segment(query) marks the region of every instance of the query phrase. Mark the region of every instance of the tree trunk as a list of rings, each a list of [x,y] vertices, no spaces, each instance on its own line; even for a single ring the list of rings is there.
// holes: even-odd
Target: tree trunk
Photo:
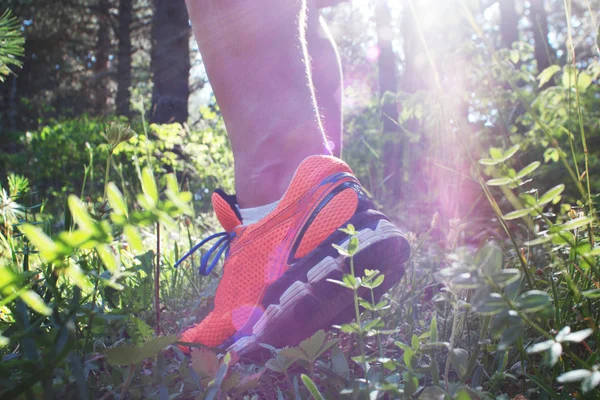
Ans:
[[[515,0],[499,0],[500,10],[500,31],[503,47],[507,48],[511,48],[513,43],[518,40],[518,16],[515,7]]]
[[[94,69],[94,80],[95,106],[97,114],[102,114],[106,109],[109,92],[108,89],[109,62],[110,42],[110,36],[109,5],[107,0],[99,0],[98,5],[98,31]]]
[[[378,71],[379,91],[382,99],[385,99],[385,95],[388,91],[395,95],[398,91],[398,83],[396,58],[392,44],[393,34],[391,13],[386,0],[377,0],[375,6],[375,16],[378,45],[380,53],[378,61]],[[400,130],[397,122],[398,118],[398,105],[396,101],[391,101],[388,97],[382,106],[382,116],[383,134],[387,136],[384,149],[384,174],[392,193],[396,194],[400,192],[400,163],[401,145]]]
[[[133,7],[132,0],[120,0],[119,7],[119,18],[118,35],[119,37],[118,52],[117,89],[116,102],[117,115],[130,116],[130,102],[131,98],[130,89],[132,82],[131,67],[132,59],[131,26],[133,15]]]
[[[544,0],[530,0],[530,13],[534,39],[535,45],[534,53],[538,68],[538,72],[541,72],[551,65],[550,53],[549,52],[550,46],[548,40],[548,18]]]
[[[154,80],[154,86],[152,98],[151,123],[172,123],[176,122],[183,123],[187,121],[188,115],[189,80],[190,63],[189,42],[189,36],[190,32],[188,15],[184,0],[154,0],[155,7],[152,26],[152,69]]]

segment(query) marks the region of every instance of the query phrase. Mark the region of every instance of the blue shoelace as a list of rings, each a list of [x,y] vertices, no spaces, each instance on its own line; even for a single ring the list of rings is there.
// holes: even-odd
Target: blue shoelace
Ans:
[[[190,249],[187,253],[176,262],[174,266],[176,268],[190,256],[207,243],[219,237],[221,238],[215,243],[211,247],[201,258],[200,266],[198,269],[199,274],[206,276],[209,275],[218,263],[224,252],[226,257],[227,256],[231,242],[236,236],[234,232],[229,233],[227,232],[222,232],[211,235]],[[211,262],[211,257],[214,253],[214,255]]]

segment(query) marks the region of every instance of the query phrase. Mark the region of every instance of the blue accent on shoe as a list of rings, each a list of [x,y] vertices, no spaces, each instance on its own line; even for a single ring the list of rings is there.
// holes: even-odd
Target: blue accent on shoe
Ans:
[[[347,177],[356,179],[354,177],[354,176],[349,173],[345,172],[340,172],[333,174],[323,180],[319,185],[320,186],[327,184],[336,182],[342,179]]]
[[[200,266],[198,270],[199,274],[206,276],[209,275],[218,263],[223,254],[227,257],[229,251],[230,243],[236,236],[234,232],[229,233],[227,232],[221,232],[212,235],[203,240],[190,249],[187,253],[176,262],[174,266],[176,268],[184,261],[204,245],[214,239],[220,237],[220,239],[214,244],[211,247],[201,258]],[[211,256],[215,255],[210,262]]]

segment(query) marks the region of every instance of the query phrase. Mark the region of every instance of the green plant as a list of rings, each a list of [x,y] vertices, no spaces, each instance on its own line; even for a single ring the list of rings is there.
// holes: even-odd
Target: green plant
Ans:
[[[15,67],[20,68],[23,63],[18,59],[24,55],[24,43],[25,41],[21,33],[21,25],[18,19],[12,15],[11,10],[5,10],[3,14],[0,17],[0,82],[4,82],[7,76],[14,73],[11,68]]]

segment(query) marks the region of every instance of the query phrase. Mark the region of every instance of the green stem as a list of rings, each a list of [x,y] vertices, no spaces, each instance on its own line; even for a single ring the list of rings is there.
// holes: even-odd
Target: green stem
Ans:
[[[104,190],[103,194],[102,201],[106,200],[107,186],[108,186],[109,174],[110,165],[112,154],[112,150],[109,150],[109,152],[107,158],[105,171]]]
[[[450,368],[451,356],[453,350],[453,346],[455,338],[458,322],[456,316],[459,311],[458,307],[454,305],[454,311],[452,314],[452,327],[451,334],[449,342],[448,351],[448,355],[446,361],[444,375],[446,391],[449,392],[449,372]]]
[[[471,377],[472,373],[474,367],[478,357],[481,350],[481,343],[487,335],[487,333],[491,319],[490,315],[483,318],[481,330],[479,337],[479,340],[474,349],[469,360],[468,365],[466,371],[468,372],[461,378],[461,382],[464,383]]]
[[[384,353],[380,334],[378,331],[377,336],[377,342],[380,353],[380,357],[384,359]],[[373,308],[375,308],[376,303],[375,302],[374,293],[373,288],[370,288],[371,298]],[[373,318],[375,318],[375,311],[373,311],[372,319]]]
[[[364,343],[364,337],[363,332],[360,315],[358,293],[358,288],[354,287],[353,292],[355,311],[355,315],[356,319],[359,329],[358,336],[359,334],[359,342],[365,375],[367,386],[369,385],[368,374],[368,367],[365,350]],[[352,256],[350,259],[350,267],[352,276],[356,279],[354,264],[354,259]]]

